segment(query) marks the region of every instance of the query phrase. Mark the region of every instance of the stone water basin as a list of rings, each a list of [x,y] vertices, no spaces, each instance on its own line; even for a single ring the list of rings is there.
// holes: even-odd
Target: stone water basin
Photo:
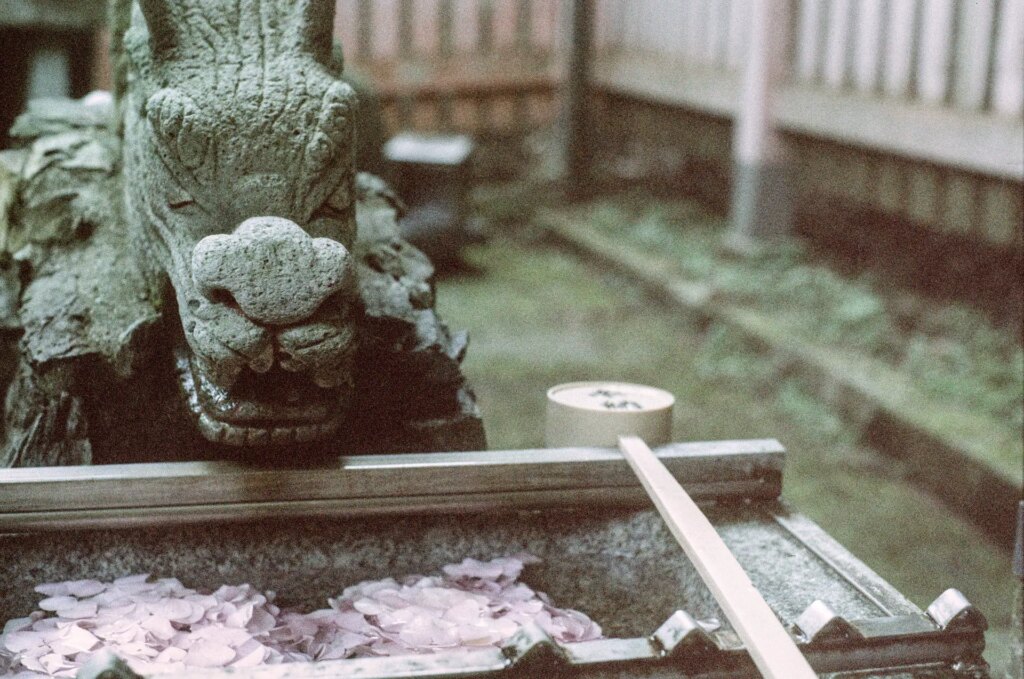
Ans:
[[[642,493],[627,495],[608,489],[609,502],[600,502],[601,489],[589,488],[575,504],[568,489],[554,506],[532,508],[514,493],[441,511],[398,506],[383,513],[327,513],[180,524],[174,520],[133,521],[136,526],[29,530],[0,536],[0,618],[27,616],[41,597],[32,588],[42,582],[83,579],[107,581],[136,572],[180,579],[186,587],[212,589],[224,583],[249,583],[261,591],[274,590],[280,607],[315,611],[348,585],[370,579],[432,573],[468,557],[484,560],[527,551],[543,561],[527,567],[520,580],[549,595],[557,606],[581,610],[602,626],[607,639],[559,646],[536,628],[524,628],[501,649],[271,666],[249,670],[189,671],[189,677],[380,677],[588,676],[601,677],[757,676],[746,652],[699,576],[656,513],[644,506]],[[694,494],[753,582],[820,671],[890,668],[873,676],[977,676],[984,621],[965,601],[926,615],[812,523],[776,499],[713,493],[714,481],[706,478],[704,488]],[[687,473],[676,462],[668,466],[681,477]],[[0,531],[9,520],[10,514],[0,514]],[[461,492],[454,479],[449,492]]]

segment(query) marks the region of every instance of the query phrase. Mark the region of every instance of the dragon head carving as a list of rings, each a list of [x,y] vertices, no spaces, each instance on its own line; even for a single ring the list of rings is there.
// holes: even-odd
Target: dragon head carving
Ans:
[[[358,303],[354,266],[349,255],[355,237],[354,92],[339,79],[330,55],[334,0],[138,0],[125,41],[130,73],[124,103],[125,211],[155,289],[167,291],[168,306],[176,304],[181,331],[179,367],[182,385],[201,432],[209,441],[246,446],[314,441],[334,434],[351,398]]]

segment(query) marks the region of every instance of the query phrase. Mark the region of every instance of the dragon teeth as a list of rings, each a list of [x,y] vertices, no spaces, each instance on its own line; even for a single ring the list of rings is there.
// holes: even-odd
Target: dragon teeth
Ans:
[[[199,417],[199,428],[208,440],[235,446],[251,446],[278,445],[294,443],[306,443],[320,440],[336,432],[339,425],[335,422],[285,427],[266,428],[239,426],[217,420],[202,412]]]

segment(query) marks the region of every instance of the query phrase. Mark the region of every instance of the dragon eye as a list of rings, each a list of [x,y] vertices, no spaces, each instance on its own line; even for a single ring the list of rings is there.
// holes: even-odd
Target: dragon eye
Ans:
[[[348,207],[340,209],[326,201],[313,213],[312,218],[315,219],[321,218],[335,220],[343,220],[348,218],[350,209]]]

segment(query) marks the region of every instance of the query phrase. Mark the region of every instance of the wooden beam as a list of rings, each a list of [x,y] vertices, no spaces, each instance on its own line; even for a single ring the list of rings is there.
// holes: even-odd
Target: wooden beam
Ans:
[[[430,511],[461,511],[589,504],[639,505],[644,495],[619,454],[608,448],[566,448],[560,449],[357,456],[341,458],[335,465],[296,469],[270,469],[225,462],[167,463],[0,469],[0,531],[91,526],[113,526],[191,522],[199,520],[319,514],[363,514]],[[697,498],[775,498],[780,492],[784,449],[774,440],[671,444],[658,450],[667,465]]]
[[[619,442],[620,449],[672,533],[721,607],[765,679],[817,679],[816,674],[778,618],[765,601],[711,523],[683,488],[644,442],[636,436],[620,436]]]

